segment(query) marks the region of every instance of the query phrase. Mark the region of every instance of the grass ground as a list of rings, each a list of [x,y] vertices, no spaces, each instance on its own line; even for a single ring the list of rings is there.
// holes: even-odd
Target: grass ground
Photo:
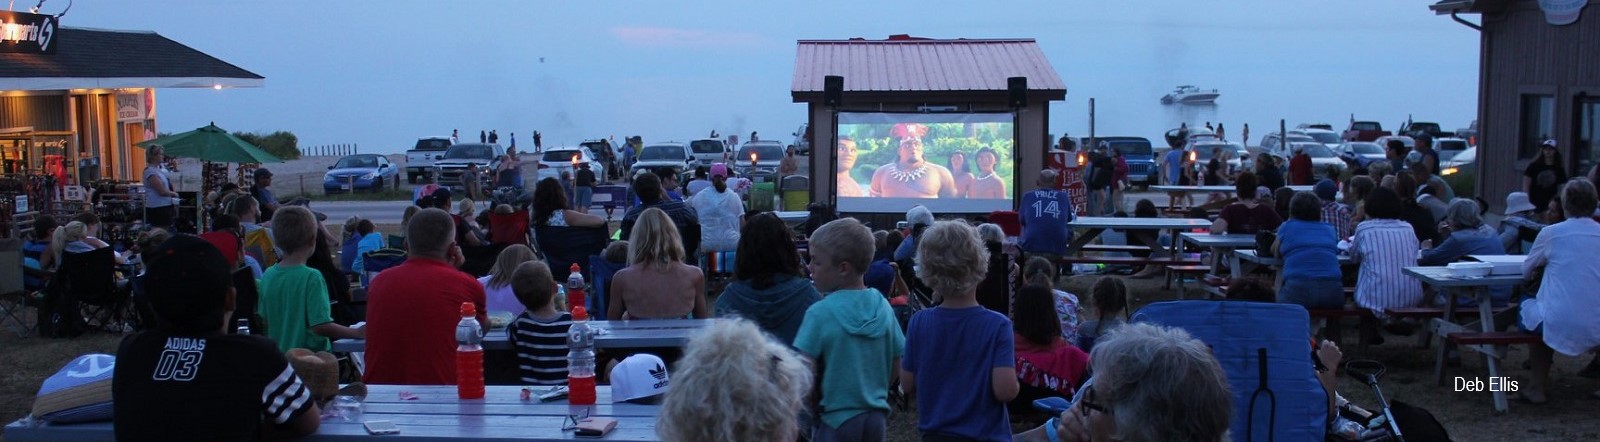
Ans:
[[[1450,385],[1438,386],[1432,382],[1433,350],[1419,348],[1414,337],[1387,336],[1387,344],[1360,349],[1350,342],[1344,345],[1346,360],[1362,358],[1381,361],[1388,365],[1389,373],[1380,383],[1385,395],[1392,400],[1400,400],[1430,410],[1458,441],[1563,441],[1600,439],[1600,400],[1590,399],[1588,395],[1600,388],[1600,381],[1574,375],[1588,359],[1557,356],[1549,404],[1539,406],[1513,402],[1507,415],[1494,414],[1489,392],[1455,392]],[[72,340],[20,338],[6,330],[0,333],[0,410],[0,421],[8,423],[26,415],[42,380],[79,354],[95,352],[114,353],[120,336],[95,334]],[[1128,285],[1134,296],[1134,306],[1173,298],[1173,291],[1161,289],[1161,280],[1128,280]],[[915,411],[895,414],[889,418],[889,441],[918,441]],[[1371,390],[1353,379],[1341,377],[1338,390],[1348,399],[1370,409],[1375,407]],[[1526,349],[1513,349],[1503,367],[1506,374],[1526,386],[1528,371],[1520,368],[1527,355]],[[1451,369],[1450,376],[1488,378],[1482,358],[1464,354],[1462,367]],[[1063,277],[1058,286],[1073,293],[1084,294],[1099,276]],[[1033,424],[1018,424],[1019,431]],[[1354,330],[1352,322],[1346,330]]]

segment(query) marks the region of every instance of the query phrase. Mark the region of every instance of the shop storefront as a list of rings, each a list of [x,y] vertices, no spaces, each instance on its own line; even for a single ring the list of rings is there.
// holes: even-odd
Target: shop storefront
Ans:
[[[34,210],[42,209],[37,202],[53,200],[74,185],[86,187],[106,181],[136,182],[144,166],[144,150],[134,145],[157,136],[157,88],[215,88],[264,87],[264,77],[152,32],[62,28],[57,16],[0,11],[0,205],[7,215],[15,211],[16,196],[32,196]]]

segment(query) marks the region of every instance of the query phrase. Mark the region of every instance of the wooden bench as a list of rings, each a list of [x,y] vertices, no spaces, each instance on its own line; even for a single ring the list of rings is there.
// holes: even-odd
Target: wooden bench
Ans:
[[[1207,265],[1193,264],[1195,265],[1171,265],[1167,266],[1165,271],[1166,283],[1164,287],[1172,287],[1172,281],[1177,280],[1176,291],[1176,299],[1185,299],[1185,288],[1184,277],[1189,276],[1204,275],[1210,272],[1211,267]]]
[[[1419,306],[1390,309],[1385,310],[1385,314],[1390,317],[1399,318],[1443,319],[1445,315],[1445,308],[1438,306]],[[1419,332],[1419,347],[1427,349],[1432,340],[1432,333],[1435,327],[1424,327]],[[1463,318],[1473,318],[1480,314],[1476,308],[1458,308],[1452,320]],[[1515,304],[1492,308],[1492,314],[1498,317],[1514,308]]]
[[[1147,265],[1152,264],[1175,265],[1196,265],[1200,264],[1199,260],[1182,258],[1177,259],[1162,257],[1151,257],[1147,258],[1127,257],[1081,256],[1069,256],[1061,258],[1059,262],[1063,264],[1090,263],[1114,265]]]
[[[1459,347],[1472,347],[1490,358],[1486,363],[1490,369],[1490,376],[1501,376],[1502,371],[1497,364],[1505,359],[1505,347],[1513,345],[1528,345],[1539,344],[1542,338],[1538,335],[1519,331],[1509,331],[1505,332],[1457,332],[1445,334],[1446,341]],[[1444,385],[1447,365],[1447,349],[1450,345],[1441,345],[1436,353],[1435,378],[1437,385]]]
[[[1460,345],[1521,345],[1537,343],[1542,339],[1539,335],[1518,331],[1506,331],[1504,332],[1471,332],[1451,333],[1446,336],[1447,341]]]
[[[1090,244],[1082,247],[1081,250],[1087,252],[1120,252],[1124,253],[1145,252],[1151,252],[1150,248],[1142,245],[1114,245]]]
[[[1362,318],[1370,318],[1374,317],[1373,313],[1368,309],[1353,305],[1347,305],[1341,308],[1329,309],[1308,309],[1309,316],[1314,319],[1324,319],[1328,324],[1323,326],[1323,333],[1326,338],[1336,343],[1342,343],[1342,326],[1337,325],[1342,319],[1351,317]],[[1359,332],[1357,348],[1365,348],[1367,342],[1359,339]]]

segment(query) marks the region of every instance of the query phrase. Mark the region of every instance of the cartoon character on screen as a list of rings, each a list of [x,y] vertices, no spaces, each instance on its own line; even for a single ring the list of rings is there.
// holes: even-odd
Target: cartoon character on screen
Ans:
[[[867,193],[850,174],[857,160],[857,144],[851,137],[843,137],[838,140],[837,151],[837,162],[836,179],[838,189],[836,194],[840,197],[866,197]]]
[[[1008,198],[1005,180],[998,176],[995,169],[999,160],[996,151],[988,146],[979,150],[975,156],[978,169],[977,175],[969,186],[966,197],[973,199],[1003,199]]]
[[[966,154],[958,150],[950,153],[947,160],[947,166],[953,176],[956,187],[954,195],[957,198],[966,198],[974,177]]]
[[[956,188],[952,174],[946,167],[925,161],[923,139],[928,133],[927,125],[903,123],[894,126],[892,134],[900,139],[896,161],[877,168],[872,177],[870,188],[870,196],[898,198],[947,198],[955,196]]]

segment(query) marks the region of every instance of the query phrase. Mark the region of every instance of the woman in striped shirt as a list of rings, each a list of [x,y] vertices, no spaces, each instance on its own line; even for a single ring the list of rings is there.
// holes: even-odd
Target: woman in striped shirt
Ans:
[[[1419,281],[1403,274],[1403,268],[1417,265],[1419,242],[1410,224],[1399,219],[1402,209],[1401,199],[1392,189],[1379,187],[1363,203],[1368,220],[1358,223],[1349,252],[1354,262],[1361,263],[1355,297],[1357,305],[1371,310],[1378,318],[1383,318],[1385,310],[1400,307],[1419,306],[1424,295]]]

